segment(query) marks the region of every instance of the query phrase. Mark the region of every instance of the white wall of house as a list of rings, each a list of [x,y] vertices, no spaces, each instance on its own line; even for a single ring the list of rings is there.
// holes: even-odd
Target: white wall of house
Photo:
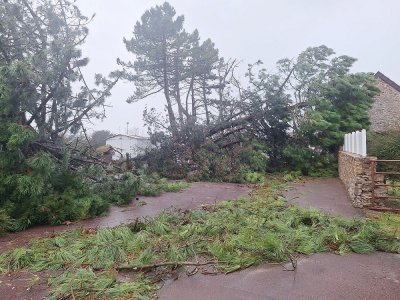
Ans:
[[[148,138],[136,136],[131,136],[119,134],[106,139],[106,144],[111,146],[123,154],[125,159],[127,152],[132,156],[130,157],[135,157],[139,155],[144,153],[146,149],[151,147],[150,139]],[[121,158],[121,153],[115,152],[112,158],[113,160],[117,160]]]

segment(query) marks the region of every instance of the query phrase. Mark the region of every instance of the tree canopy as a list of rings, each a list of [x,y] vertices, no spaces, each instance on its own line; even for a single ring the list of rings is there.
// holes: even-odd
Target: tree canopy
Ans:
[[[336,155],[345,133],[369,127],[368,111],[378,90],[371,75],[366,73],[352,73],[351,68],[356,59],[345,55],[337,56],[333,49],[323,45],[306,49],[296,57],[280,59],[273,70],[266,70],[261,61],[249,65],[243,79],[240,75],[241,65],[238,59],[224,58],[211,39],[202,39],[197,29],[189,33],[184,27],[184,17],[176,14],[175,9],[167,2],[149,9],[134,26],[132,36],[123,40],[127,50],[132,56],[132,61],[116,60],[121,69],[105,77],[99,74],[95,76],[95,87],[91,88],[81,72],[90,59],[83,57],[80,49],[88,34],[87,26],[91,19],[83,16],[73,0],[9,0],[0,4],[0,232],[2,219],[17,219],[17,225],[13,228],[21,229],[36,223],[59,223],[65,220],[83,218],[101,213],[106,210],[110,202],[125,203],[139,187],[139,177],[129,174],[118,179],[107,174],[115,170],[95,157],[91,148],[102,144],[110,132],[97,130],[90,139],[84,125],[85,121],[104,117],[104,103],[119,79],[123,78],[131,81],[135,92],[127,101],[133,103],[157,94],[164,96],[165,112],[160,112],[149,106],[144,112],[144,120],[149,127],[154,147],[150,152],[136,160],[136,167],[145,166],[141,172],[154,171],[169,177],[208,180],[250,181],[255,182],[264,176],[261,172],[293,169],[308,174],[333,175],[336,171]]]

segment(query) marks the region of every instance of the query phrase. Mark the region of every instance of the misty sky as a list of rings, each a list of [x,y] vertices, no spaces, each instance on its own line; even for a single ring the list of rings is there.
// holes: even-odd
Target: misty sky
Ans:
[[[379,70],[400,85],[400,20],[399,16],[400,6],[399,0],[251,0],[169,0],[170,4],[175,7],[177,14],[185,16],[185,30],[191,31],[197,28],[202,39],[211,38],[215,43],[221,56],[241,59],[243,66],[261,59],[272,72],[276,61],[284,57],[293,58],[308,47],[324,44],[335,50],[338,55],[346,54],[358,59],[352,71],[375,72]],[[152,0],[78,0],[77,4],[85,15],[90,16],[96,12],[96,16],[89,26],[90,33],[83,48],[83,54],[91,59],[84,73],[90,80],[95,73],[107,74],[117,68],[116,57],[126,60],[132,59],[131,54],[127,52],[122,41],[123,37],[131,38],[134,25],[144,12],[151,7],[164,2]],[[114,107],[107,109],[107,118],[88,126],[92,130],[107,129],[115,133],[125,133],[128,121],[130,129],[138,127],[143,135],[147,132],[143,127],[142,112],[146,104],[161,110],[164,106],[162,95],[134,104],[127,104],[126,99],[134,90],[132,84],[121,82],[112,91],[112,95],[106,102]]]

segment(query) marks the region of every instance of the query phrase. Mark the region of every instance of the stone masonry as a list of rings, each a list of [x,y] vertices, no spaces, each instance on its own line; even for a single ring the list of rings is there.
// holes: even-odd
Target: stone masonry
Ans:
[[[370,122],[371,120],[370,130],[374,132],[384,132],[390,130],[400,130],[400,86],[380,72],[376,72],[375,77],[377,86],[380,90],[380,94],[375,97],[373,105],[369,112]]]
[[[347,191],[348,195],[351,200],[354,207],[358,207],[360,208],[371,205],[372,197],[372,168],[371,159],[375,159],[372,157],[363,157],[359,155],[347,152],[341,151],[339,153],[339,176],[341,180],[344,184]]]

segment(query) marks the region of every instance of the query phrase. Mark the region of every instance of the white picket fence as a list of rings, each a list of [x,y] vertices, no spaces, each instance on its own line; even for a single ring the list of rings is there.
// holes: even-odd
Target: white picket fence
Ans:
[[[351,153],[360,155],[364,157],[368,156],[367,155],[366,136],[366,131],[364,128],[363,130],[345,134],[343,150]]]

